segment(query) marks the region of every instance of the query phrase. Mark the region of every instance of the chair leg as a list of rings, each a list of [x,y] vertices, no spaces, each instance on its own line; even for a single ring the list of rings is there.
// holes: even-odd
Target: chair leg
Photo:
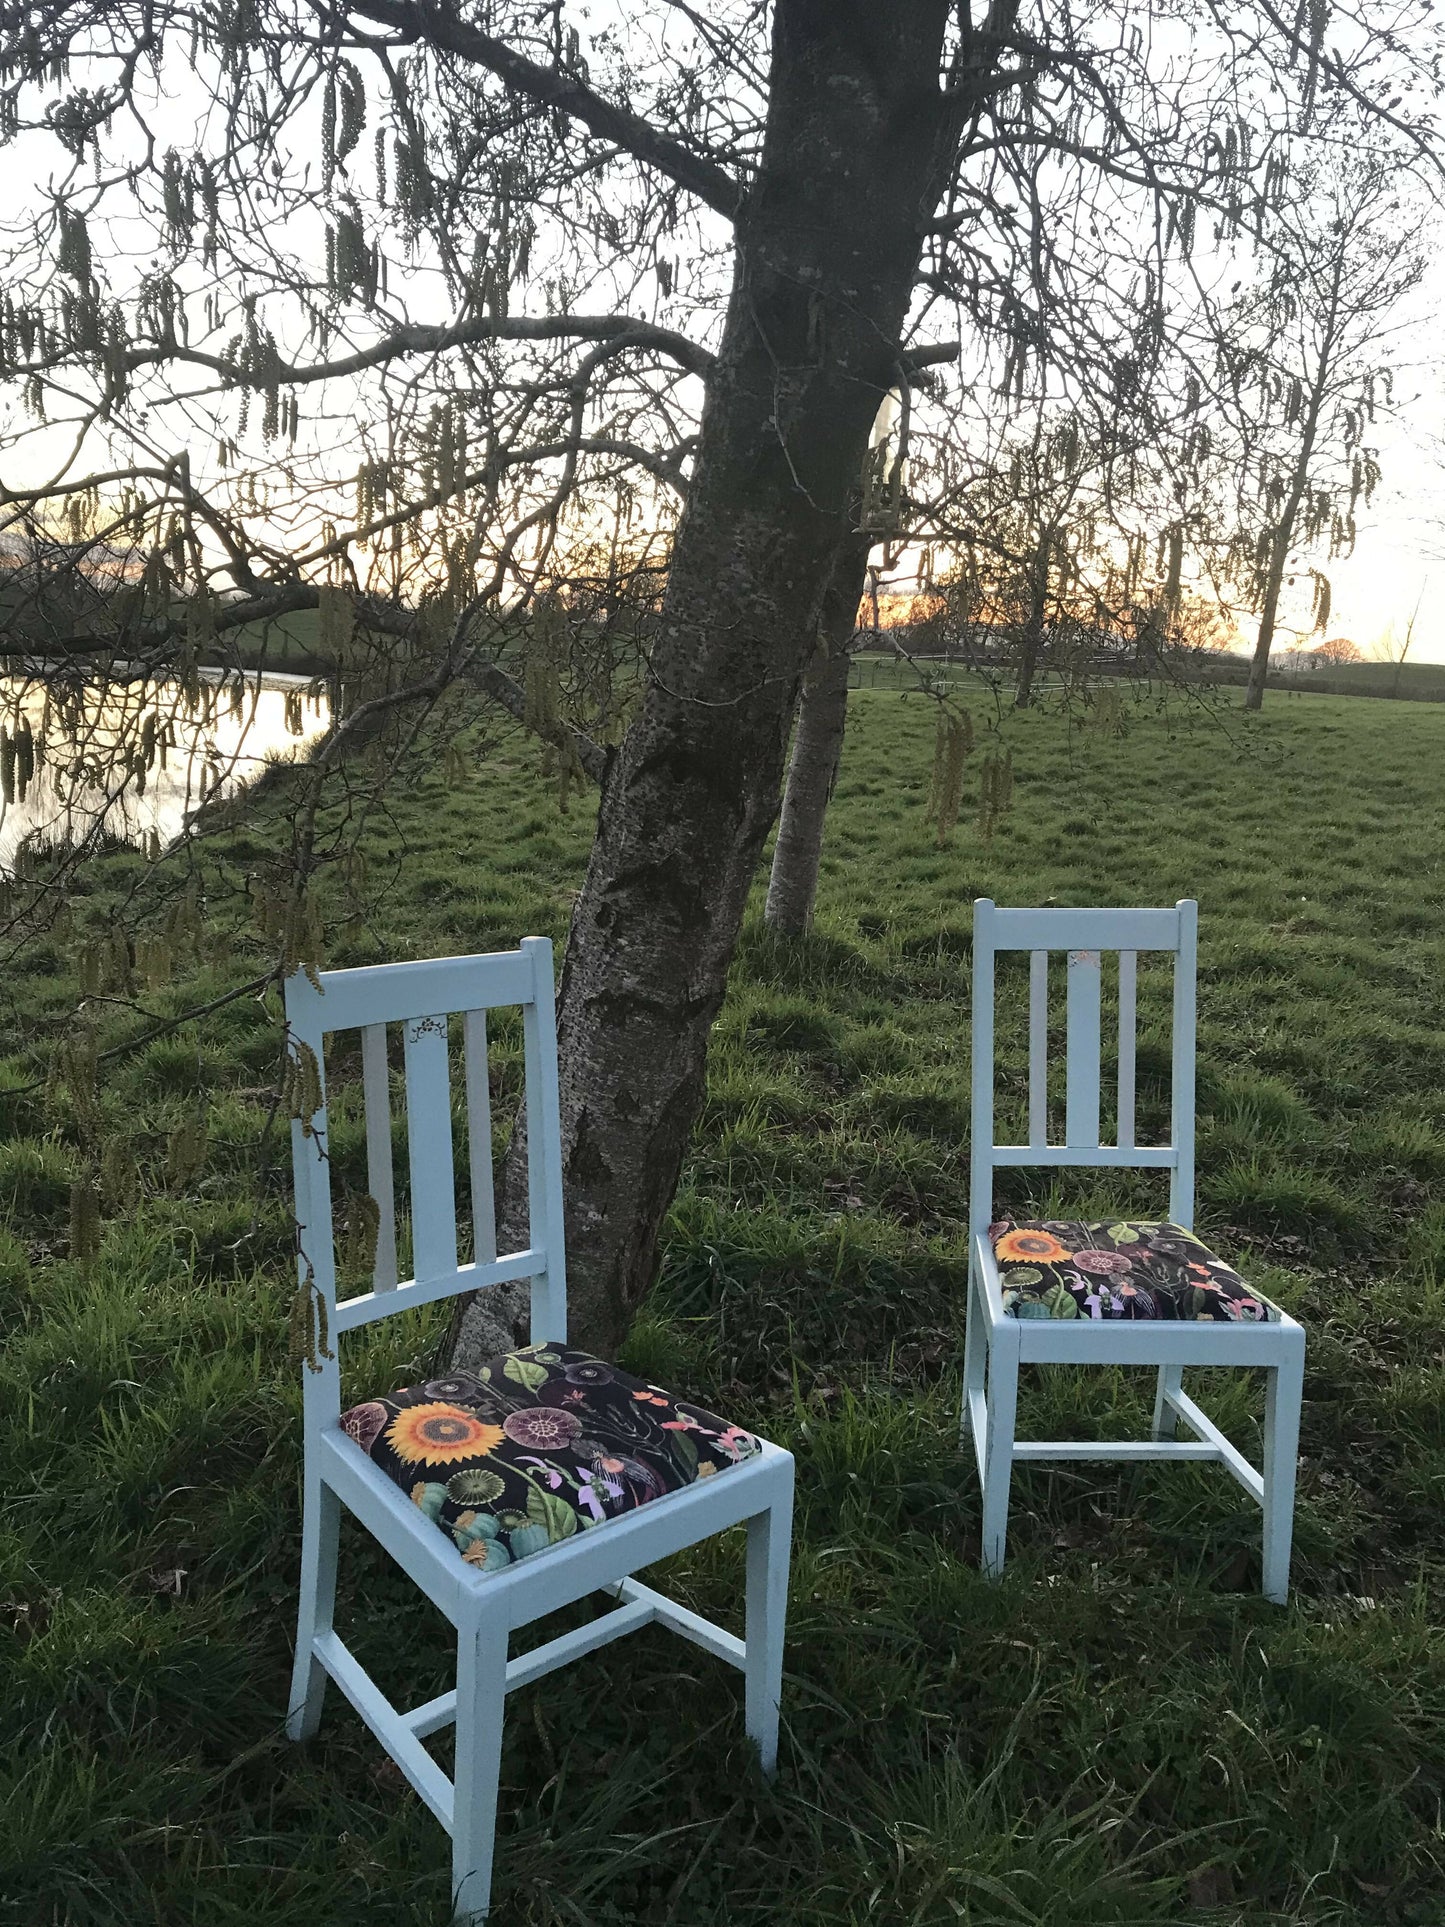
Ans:
[[[1283,1605],[1288,1597],[1299,1431],[1303,1381],[1303,1342],[1284,1364],[1268,1369],[1265,1411],[1262,1590],[1267,1600]]]
[[[745,1621],[745,1722],[748,1735],[756,1745],[764,1775],[773,1779],[777,1768],[779,1716],[790,1559],[793,1466],[789,1463],[779,1475],[777,1493],[767,1510],[748,1520]]]
[[[979,1302],[980,1293],[971,1270],[967,1295],[962,1404],[960,1416],[960,1450],[967,1443],[973,1431],[972,1418],[972,1394],[985,1392],[988,1360],[988,1332],[986,1308]],[[975,1448],[981,1451],[986,1441],[979,1438]]]
[[[1015,1428],[1019,1361],[1018,1333],[995,1331],[988,1349],[987,1435],[983,1484],[982,1569],[989,1577],[997,1577],[1003,1570]]]
[[[472,1623],[463,1622],[458,1631],[452,1879],[455,1927],[471,1927],[487,1919],[490,1903],[506,1690],[507,1634],[504,1622],[489,1622],[485,1614]]]
[[[319,1726],[328,1676],[312,1652],[315,1637],[332,1630],[336,1580],[340,1509],[339,1497],[324,1481],[307,1476],[304,1488],[300,1593],[294,1665],[287,1723],[288,1737],[299,1742],[313,1737]]]
[[[1166,1440],[1176,1438],[1178,1426],[1178,1414],[1168,1402],[1166,1394],[1170,1392],[1178,1393],[1182,1388],[1182,1366],[1178,1364],[1167,1364],[1159,1367],[1155,1405],[1150,1436],[1155,1440]]]

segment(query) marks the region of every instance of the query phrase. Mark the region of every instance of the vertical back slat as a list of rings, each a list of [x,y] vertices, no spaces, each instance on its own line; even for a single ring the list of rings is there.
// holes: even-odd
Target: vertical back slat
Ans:
[[[1068,952],[1066,1144],[1068,1148],[1096,1148],[1099,1142],[1100,1095],[1100,1008],[1101,962],[1098,950],[1075,950]]]
[[[398,1280],[396,1241],[394,1180],[386,1025],[373,1023],[362,1028],[362,1065],[369,1193],[378,1207],[379,1218],[372,1288],[380,1292],[394,1287]]]
[[[1195,1010],[1197,955],[1197,904],[1192,900],[1182,900],[1176,905],[1179,915],[1179,942],[1175,960],[1172,1054],[1172,1139],[1175,1161],[1171,1177],[1170,1213],[1173,1220],[1192,1230],[1194,1202],[1195,1063]]]
[[[1116,1141],[1119,1148],[1134,1148],[1135,1140],[1136,967],[1137,957],[1134,951],[1119,951],[1118,1032],[1118,1080]]]
[[[526,1076],[526,1107],[530,1237],[532,1246],[546,1248],[546,1270],[532,1279],[531,1342],[566,1343],[566,1274],[560,1134],[560,1107],[555,1020],[555,991],[551,943],[545,938],[524,938],[521,949],[530,955],[533,968],[533,998],[523,1011]]]
[[[408,1144],[413,1242],[413,1276],[419,1281],[436,1278],[457,1269],[454,1174],[446,1018],[444,1014],[411,1019],[404,1025]]]
[[[1030,956],[1029,1067],[1029,1144],[1041,1148],[1047,1141],[1048,951],[1035,949]]]
[[[972,945],[970,1227],[970,1267],[973,1236],[986,1229],[992,1217],[994,1126],[993,1087],[994,999],[993,901],[983,899],[975,901]]]
[[[492,1129],[488,1072],[488,1046],[485,1010],[466,1011],[463,1021],[470,1188],[474,1229],[474,1258],[477,1263],[492,1262],[497,1255]]]
[[[319,1368],[303,1370],[303,1413],[308,1438],[319,1426],[334,1423],[340,1412],[340,1379],[333,1319],[336,1295],[334,1235],[325,1087],[324,1036],[316,994],[303,975],[287,986],[286,1000],[289,1046],[297,1056],[309,1051],[315,1060],[321,1105],[309,1120],[293,1118],[291,1127],[297,1234],[298,1290],[309,1294],[306,1312],[313,1355],[307,1361]]]

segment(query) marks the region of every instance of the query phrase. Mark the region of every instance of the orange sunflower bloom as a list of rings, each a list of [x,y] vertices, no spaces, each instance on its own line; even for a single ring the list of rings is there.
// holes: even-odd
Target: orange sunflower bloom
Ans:
[[[1074,1255],[1049,1233],[1033,1229],[1017,1228],[1010,1231],[998,1240],[994,1247],[995,1256],[1001,1262],[1044,1264],[1066,1261]]]
[[[487,1424],[465,1409],[442,1401],[402,1408],[391,1421],[386,1433],[387,1443],[400,1459],[408,1463],[434,1464],[486,1456],[502,1443],[505,1435],[501,1426]]]

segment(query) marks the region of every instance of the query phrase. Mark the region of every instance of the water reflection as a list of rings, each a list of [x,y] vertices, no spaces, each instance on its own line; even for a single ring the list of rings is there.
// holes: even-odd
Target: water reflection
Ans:
[[[13,871],[22,843],[35,848],[74,847],[111,838],[157,850],[173,841],[202,801],[234,794],[256,780],[269,764],[302,756],[330,720],[326,699],[301,677],[210,675],[202,671],[188,689],[177,683],[45,684],[33,679],[0,678],[0,872]]]

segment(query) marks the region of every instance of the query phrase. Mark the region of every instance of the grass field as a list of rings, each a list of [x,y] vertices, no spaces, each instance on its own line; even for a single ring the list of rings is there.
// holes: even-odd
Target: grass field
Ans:
[[[1139,711],[1117,737],[1033,713],[1014,722],[1015,808],[986,848],[965,820],[943,850],[924,824],[934,727],[925,698],[866,688],[855,697],[813,938],[784,951],[749,921],[715,1041],[709,1097],[631,1362],[794,1448],[800,1477],[781,1776],[762,1786],[743,1745],[738,1676],[653,1628],[514,1698],[505,1753],[496,1918],[500,1927],[1142,1926],[1146,1923],[1435,1927],[1445,1916],[1445,1045],[1441,1008],[1445,718],[1429,707],[1316,699],[1271,701],[1253,729]],[[48,1927],[429,1927],[446,1919],[444,1837],[339,1699],[306,1751],[281,1738],[294,1604],[299,1390],[285,1346],[291,1269],[284,1143],[259,1156],[277,1053],[272,1018],[250,1000],[146,1049],[103,1080],[103,1131],[137,1159],[140,1195],[112,1205],[89,1269],[67,1255],[76,1123],[62,1091],[14,1093],[35,1076],[76,995],[68,944],[54,944],[6,985],[0,1052],[0,1457],[3,1461],[0,1921]],[[1199,1226],[1310,1328],[1293,1604],[1281,1613],[1257,1597],[1257,1514],[1223,1473],[1199,1468],[1029,1467],[1018,1473],[1009,1572],[994,1586],[976,1574],[977,1484],[956,1450],[957,1360],[965,1269],[970,901],[1201,903]],[[331,963],[563,936],[588,837],[587,809],[562,819],[518,741],[460,790],[427,783],[372,837],[369,917],[336,925]],[[446,1631],[359,1533],[343,1539],[342,1621],[365,1663],[407,1704],[441,1690]],[[1139,1374],[1031,1379],[1020,1432],[1142,1432],[1151,1390]],[[672,1563],[665,1583],[737,1623],[741,1553],[729,1539]],[[400,1383],[436,1327],[374,1337],[346,1359],[355,1388]],[[1159,1116],[1169,1068],[1161,991],[1141,987],[1142,1122]],[[1198,1395],[1254,1451],[1260,1388],[1228,1377]],[[246,973],[247,939],[148,1003],[161,1011]],[[139,860],[115,857],[76,921],[103,926]],[[230,840],[238,868],[268,845],[279,791]],[[1004,1203],[1105,1202],[1099,1190],[1032,1190],[1014,1173]],[[1021,1087],[1017,1005],[1000,1031],[1005,1087]],[[185,1128],[206,1105],[206,1165],[188,1176]],[[102,1016],[102,1042],[135,1020]]]

